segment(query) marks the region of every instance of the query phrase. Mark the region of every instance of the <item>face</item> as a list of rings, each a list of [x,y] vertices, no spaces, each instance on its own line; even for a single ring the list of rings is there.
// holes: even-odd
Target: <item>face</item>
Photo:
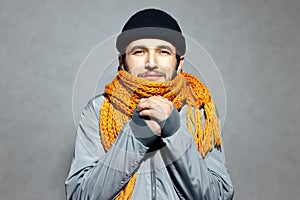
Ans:
[[[119,59],[120,63],[125,65],[125,69],[131,74],[137,77],[151,81],[164,82],[173,79],[176,75],[181,69],[183,64],[183,57],[180,57],[179,64],[176,58],[176,48],[170,43],[166,41],[157,39],[140,39],[132,42],[127,46],[126,50],[125,63],[121,63],[121,59]]]

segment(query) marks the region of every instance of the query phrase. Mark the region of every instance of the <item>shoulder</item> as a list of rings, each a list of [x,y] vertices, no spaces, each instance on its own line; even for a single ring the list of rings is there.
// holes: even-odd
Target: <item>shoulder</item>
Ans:
[[[104,94],[99,94],[101,95],[98,95],[89,100],[87,104],[84,109],[84,113],[85,111],[92,112],[97,115],[98,120],[99,119],[100,111],[102,104],[105,98]]]

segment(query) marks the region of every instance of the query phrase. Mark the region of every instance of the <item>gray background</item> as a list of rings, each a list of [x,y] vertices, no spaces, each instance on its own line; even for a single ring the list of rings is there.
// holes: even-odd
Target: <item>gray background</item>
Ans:
[[[72,91],[77,71],[86,56],[97,44],[110,36],[119,32],[124,23],[132,13],[146,7],[155,7],[163,9],[175,16],[185,33],[203,45],[218,66],[225,84],[227,99],[227,114],[224,130],[227,161],[235,187],[236,199],[248,200],[259,199],[299,199],[300,191],[300,152],[299,148],[300,138],[299,111],[300,83],[298,79],[300,74],[300,0],[260,0],[160,1],[153,0],[135,1],[63,1],[59,0],[45,1],[24,1],[0,0],[0,75],[1,98],[0,131],[0,200],[22,199],[26,200],[55,199],[64,199],[64,181],[69,169],[74,145],[75,131],[72,109]]]

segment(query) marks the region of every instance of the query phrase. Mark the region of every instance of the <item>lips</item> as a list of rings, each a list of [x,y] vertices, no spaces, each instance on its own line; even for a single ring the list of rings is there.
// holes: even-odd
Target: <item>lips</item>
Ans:
[[[139,75],[138,77],[145,79],[154,81],[159,79],[163,77],[164,77],[166,76],[162,73],[158,73],[148,72],[149,73],[144,73]]]
[[[144,77],[161,77],[164,75],[158,74],[153,74],[149,73],[141,76]]]

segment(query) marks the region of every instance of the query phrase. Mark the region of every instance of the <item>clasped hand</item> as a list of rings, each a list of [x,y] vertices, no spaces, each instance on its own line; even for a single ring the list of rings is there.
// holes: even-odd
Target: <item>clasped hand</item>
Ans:
[[[161,135],[161,128],[158,122],[166,120],[170,115],[172,113],[173,107],[173,103],[167,99],[163,97],[159,96],[151,96],[153,97],[146,98],[142,98],[137,106],[137,110],[140,116],[144,118],[145,121],[152,131],[159,135]]]

